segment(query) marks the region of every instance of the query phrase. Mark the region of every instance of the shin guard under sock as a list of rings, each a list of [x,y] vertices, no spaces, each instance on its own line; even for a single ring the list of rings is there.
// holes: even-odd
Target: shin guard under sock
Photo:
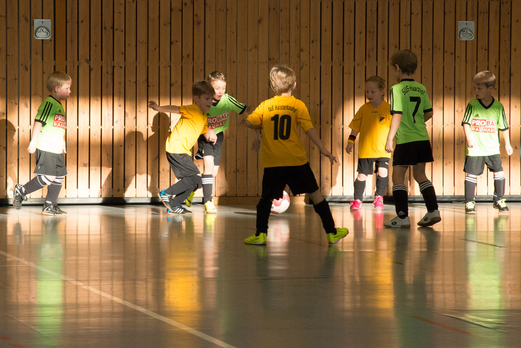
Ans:
[[[212,174],[203,174],[202,176],[203,196],[203,203],[205,203],[211,200],[212,200],[212,195],[214,179]]]
[[[29,194],[40,189],[41,189],[47,185],[50,185],[52,182],[44,175],[38,175],[35,177],[23,186],[24,188],[25,194]]]
[[[408,195],[407,190],[405,185],[401,184],[399,185],[393,185],[392,189],[393,191],[393,195],[396,213],[402,219],[408,216]]]
[[[476,177],[466,176],[465,179],[465,188],[464,186],[465,192],[465,202],[473,202],[475,199],[475,192],[477,183],[477,179]]]
[[[46,202],[49,202],[53,204],[53,205],[57,203],[57,201],[59,194],[60,190],[61,190],[64,177],[56,177],[54,181],[48,186],[48,190],[46,198]]]
[[[376,188],[375,195],[382,196],[384,196],[386,188],[387,188],[389,180],[389,178],[388,176],[384,177],[377,175],[376,184]]]
[[[494,190],[493,201],[496,202],[502,199],[504,195],[505,189],[505,174],[503,173],[502,175],[498,176],[494,176]]]
[[[361,181],[357,179],[356,179],[354,183],[354,199],[357,199],[361,201],[363,200],[363,194],[365,190],[366,185],[366,181]]]
[[[420,190],[421,193],[424,199],[428,212],[432,212],[439,209],[438,208],[437,199],[435,191],[431,181],[429,181],[429,180],[419,184]]]

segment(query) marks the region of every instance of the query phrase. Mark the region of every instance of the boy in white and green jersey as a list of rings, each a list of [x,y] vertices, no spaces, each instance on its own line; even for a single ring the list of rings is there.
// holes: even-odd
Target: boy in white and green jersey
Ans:
[[[224,74],[218,71],[211,72],[207,79],[215,90],[214,101],[210,109],[207,113],[208,127],[208,132],[198,138],[198,151],[195,156],[196,159],[203,159],[203,173],[202,177],[203,193],[203,201],[206,213],[216,213],[216,209],[212,197],[214,179],[218,172],[221,159],[224,131],[229,127],[229,120],[232,110],[241,115],[246,109],[246,105],[239,102],[233,97],[225,93],[226,89],[226,80]],[[187,206],[191,206],[194,194],[193,192],[186,201]]]
[[[425,215],[417,224],[424,227],[433,225],[441,220],[438,208],[436,193],[432,184],[425,174],[425,164],[433,161],[432,150],[425,122],[432,118],[432,106],[429,100],[425,87],[411,78],[417,67],[417,57],[411,50],[400,50],[391,57],[391,65],[394,69],[395,77],[399,83],[392,87],[390,95],[392,120],[385,148],[387,152],[393,151],[393,142],[396,135],[396,147],[393,154],[393,195],[397,216],[383,225],[387,227],[410,227],[410,222],[408,214],[408,195],[405,183],[405,175],[408,167],[412,165],[413,177],[418,183],[428,211]]]
[[[27,199],[27,195],[48,185],[48,190],[42,214],[47,215],[67,214],[57,206],[57,201],[64,178],[67,174],[64,157],[66,150],[65,140],[66,120],[66,115],[61,101],[66,100],[70,93],[71,78],[68,74],[58,71],[51,74],[46,82],[47,88],[51,94],[44,101],[40,106],[34,122],[31,141],[28,150],[31,154],[36,153],[36,167],[34,171],[35,177],[24,185],[16,184],[14,189],[13,204],[16,209],[20,209],[23,201]]]
[[[509,157],[513,151],[509,141],[508,124],[503,105],[492,97],[492,92],[495,87],[496,78],[494,74],[488,71],[482,71],[475,75],[473,80],[476,98],[468,103],[462,122],[467,142],[464,170],[466,174],[465,181],[465,213],[475,213],[475,193],[477,182],[477,177],[483,174],[485,163],[494,176],[494,184],[493,207],[502,212],[508,211],[504,197],[505,187],[505,176],[500,155],[499,130],[503,134],[505,141],[505,148]]]

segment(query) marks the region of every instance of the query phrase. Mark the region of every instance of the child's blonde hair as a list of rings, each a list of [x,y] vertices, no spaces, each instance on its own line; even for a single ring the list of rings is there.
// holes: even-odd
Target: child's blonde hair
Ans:
[[[203,95],[207,95],[212,96],[216,93],[213,87],[210,83],[211,82],[205,81],[204,80],[195,83],[192,88],[192,95],[195,96],[200,97]]]
[[[394,67],[396,64],[404,74],[411,75],[416,71],[418,62],[417,57],[415,53],[408,49],[404,49],[395,53],[391,58],[391,65]]]
[[[207,78],[207,81],[211,83],[212,82],[216,80],[220,80],[221,81],[226,82],[226,79],[224,74],[218,71],[214,71],[210,73]]]
[[[56,72],[51,73],[48,78],[46,82],[46,86],[49,92],[53,93],[55,88],[56,87],[60,87],[66,83],[70,83],[72,81],[71,77],[67,74],[63,72],[59,71],[54,71]]]
[[[292,69],[287,66],[283,65],[276,65],[271,69],[270,74],[270,88],[274,91],[276,95],[280,95],[283,93],[291,92],[294,88],[296,80],[296,74]]]
[[[476,74],[473,78],[473,83],[477,85],[485,85],[485,87],[495,87],[496,81],[496,76],[492,73],[489,71],[481,71]]]
[[[381,90],[381,91],[385,89],[385,81],[382,77],[378,76],[371,76],[366,80],[366,84],[368,82],[375,82],[379,90]]]

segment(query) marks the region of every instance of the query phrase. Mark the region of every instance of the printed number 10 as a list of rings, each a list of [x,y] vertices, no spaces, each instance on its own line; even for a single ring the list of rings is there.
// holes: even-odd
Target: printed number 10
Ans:
[[[285,140],[289,139],[291,130],[291,117],[288,115],[282,115],[280,118],[280,124],[279,121],[279,114],[275,114],[271,119],[274,123],[274,140]]]

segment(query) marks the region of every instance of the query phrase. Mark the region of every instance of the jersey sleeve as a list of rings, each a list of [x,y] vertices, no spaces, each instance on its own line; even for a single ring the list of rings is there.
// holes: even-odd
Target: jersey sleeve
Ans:
[[[391,107],[391,112],[390,110],[391,115],[398,114],[402,114],[403,112],[403,108],[401,99],[399,93],[401,93],[397,90],[399,89],[394,86],[392,86],[390,91]]]
[[[470,102],[469,104],[468,102],[465,112],[461,125],[467,124],[470,125],[470,120],[471,122],[473,108]]]
[[[506,117],[505,111],[503,106],[501,106],[499,118],[498,123],[498,130],[503,131],[504,131],[508,130],[509,127],[507,118]]]
[[[239,102],[233,97],[229,95],[228,96],[230,108],[236,112],[238,114],[242,114],[245,110],[248,107],[244,104]]]
[[[425,92],[423,100],[423,106],[424,110],[423,111],[424,113],[433,111],[433,108],[429,98],[426,92]]]
[[[248,115],[247,120],[254,126],[258,126],[262,124],[264,109],[264,102],[263,102],[250,114]]]
[[[179,114],[180,114],[182,118],[184,118],[188,119],[193,118],[193,116],[191,112],[190,108],[192,105],[188,106],[179,106],[180,111]]]
[[[313,124],[311,120],[309,112],[307,108],[303,102],[301,102],[298,107],[297,114],[297,121],[304,132],[306,132],[312,128],[314,128]]]
[[[350,122],[349,127],[350,128],[355,131],[359,133],[360,133],[362,117],[364,112],[364,108],[365,104],[363,106],[359,108],[354,117],[352,121]]]
[[[53,104],[47,100],[40,105],[37,114],[34,121],[42,123],[44,125],[46,125],[49,120],[52,120],[54,115],[51,115],[53,108]]]

